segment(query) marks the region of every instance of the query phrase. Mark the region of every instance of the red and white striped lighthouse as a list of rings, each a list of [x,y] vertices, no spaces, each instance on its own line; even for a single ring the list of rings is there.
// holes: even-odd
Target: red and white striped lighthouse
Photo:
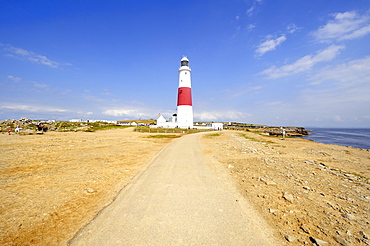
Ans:
[[[177,122],[179,127],[193,127],[193,113],[192,104],[191,81],[191,75],[190,77],[191,70],[189,66],[188,67],[189,61],[185,56],[181,60],[181,65],[179,69],[179,83],[178,90],[177,113]]]

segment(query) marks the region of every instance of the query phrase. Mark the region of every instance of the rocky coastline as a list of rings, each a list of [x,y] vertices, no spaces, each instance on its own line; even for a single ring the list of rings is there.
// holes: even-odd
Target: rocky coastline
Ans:
[[[266,219],[270,225],[276,229],[279,236],[285,239],[287,245],[370,245],[370,181],[370,150],[349,147],[318,143],[300,138],[285,138],[266,136],[246,131],[224,131],[220,134],[204,137],[201,142],[204,151],[215,164],[214,168],[227,173],[226,177],[238,187],[239,191]]]

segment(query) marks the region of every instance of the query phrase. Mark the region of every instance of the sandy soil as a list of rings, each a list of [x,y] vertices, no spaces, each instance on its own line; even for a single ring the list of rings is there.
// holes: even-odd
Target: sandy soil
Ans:
[[[234,184],[239,187],[239,191],[254,205],[271,225],[279,231],[281,236],[291,245],[370,245],[370,186],[368,180],[370,176],[370,151],[348,147],[322,144],[300,138],[288,138],[284,140],[274,137],[266,137],[250,132],[222,131],[219,136],[213,134],[201,139],[202,146],[206,155],[218,161],[220,168],[227,173]]]
[[[133,132],[133,127],[123,130],[117,130],[101,131],[93,133],[81,132],[71,132],[67,133],[51,132],[41,135],[14,135],[0,134],[1,157],[0,162],[0,245],[64,245],[78,230],[92,219],[102,208],[110,203],[116,196],[118,191],[122,189],[139,171],[143,169],[158,151],[170,141],[169,139],[160,139],[146,138],[149,134]]]
[[[262,214],[272,227],[279,231],[281,237],[290,245],[316,245],[325,245],[325,241],[332,245],[369,245],[370,201],[370,188],[368,180],[370,176],[370,151],[353,148],[321,144],[302,139],[290,138],[285,140],[262,136],[250,132],[222,131],[219,135],[208,134],[199,140],[204,154],[213,160],[216,169],[227,176],[230,183],[237,186],[242,195]],[[0,134],[1,157],[0,162],[0,245],[64,245],[79,229],[90,221],[105,206],[111,203],[119,191],[139,172],[145,168],[150,161],[171,139],[146,138],[149,134],[132,132],[132,129],[103,131],[92,133],[77,132],[65,133],[49,132],[43,135],[31,135],[25,136]]]

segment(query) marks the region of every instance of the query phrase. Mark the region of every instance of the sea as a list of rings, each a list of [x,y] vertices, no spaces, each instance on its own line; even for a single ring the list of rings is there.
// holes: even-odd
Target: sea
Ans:
[[[304,137],[306,139],[312,140],[316,142],[327,144],[332,144],[344,146],[349,146],[364,149],[370,149],[370,128],[311,128],[307,127],[306,130],[310,131],[311,134]]]

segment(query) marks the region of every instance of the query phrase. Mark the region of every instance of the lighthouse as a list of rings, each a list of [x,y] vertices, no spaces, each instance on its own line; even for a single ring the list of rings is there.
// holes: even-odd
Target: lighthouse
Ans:
[[[187,57],[183,57],[180,62],[181,65],[178,71],[179,73],[178,99],[177,100],[177,123],[178,127],[182,128],[186,128],[193,127],[193,111],[192,104],[191,81],[191,70],[189,66],[189,61]]]

